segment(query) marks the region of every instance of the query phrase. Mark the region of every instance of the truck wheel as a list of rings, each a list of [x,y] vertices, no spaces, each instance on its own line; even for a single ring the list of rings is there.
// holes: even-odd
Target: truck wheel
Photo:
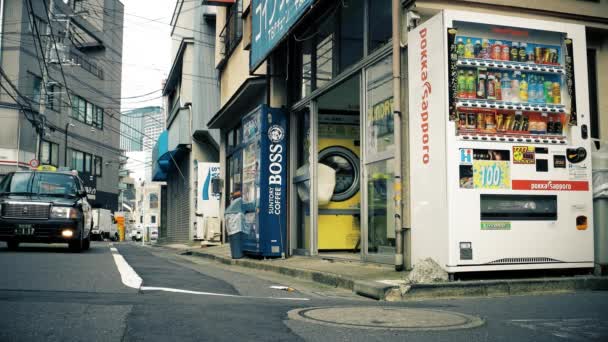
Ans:
[[[7,248],[12,251],[17,250],[19,245],[19,242],[17,241],[7,241]]]

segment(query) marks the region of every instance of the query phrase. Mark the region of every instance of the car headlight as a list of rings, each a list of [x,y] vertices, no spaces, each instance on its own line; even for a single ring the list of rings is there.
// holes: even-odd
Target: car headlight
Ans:
[[[51,212],[51,218],[70,219],[77,219],[78,217],[78,210],[74,208],[68,207],[52,207]]]

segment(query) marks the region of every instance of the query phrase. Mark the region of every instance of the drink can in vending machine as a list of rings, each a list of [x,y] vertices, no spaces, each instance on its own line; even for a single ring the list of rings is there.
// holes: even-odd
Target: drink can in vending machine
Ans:
[[[544,52],[542,47],[536,46],[534,49],[534,53],[535,57],[534,60],[536,64],[542,64],[543,56],[544,56]]]
[[[486,126],[486,123],[484,113],[480,113],[477,113],[476,120],[476,124],[477,124],[476,128],[479,130],[485,130]]]
[[[470,129],[475,129],[477,124],[476,121],[476,114],[474,113],[468,113],[467,116],[467,128]]]
[[[551,62],[551,49],[545,47],[543,55],[543,59],[542,63],[545,64],[550,64]]]
[[[552,86],[552,90],[553,102],[555,104],[560,104],[561,102],[561,90],[560,83],[558,82],[554,82]]]
[[[504,114],[502,113],[497,113],[496,116],[496,130],[499,131],[503,131],[504,129],[503,122],[504,124]]]
[[[551,49],[550,56],[551,60],[550,63],[553,64],[558,64],[558,54],[557,49]]]
[[[527,52],[527,45],[525,42],[521,42],[523,43],[520,43],[519,54],[519,61],[522,62],[527,62],[528,55]]]
[[[467,127],[467,114],[462,112],[459,112],[459,116],[458,127],[460,129],[466,129]]]

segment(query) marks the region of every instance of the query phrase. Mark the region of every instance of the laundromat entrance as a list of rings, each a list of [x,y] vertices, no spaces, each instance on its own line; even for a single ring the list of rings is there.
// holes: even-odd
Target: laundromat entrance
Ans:
[[[378,58],[364,68],[311,100],[307,105],[292,113],[291,158],[292,186],[295,191],[291,191],[290,239],[292,254],[314,255],[318,254],[361,259],[382,263],[393,263],[395,247],[394,213],[392,202],[394,195],[392,189],[394,150],[392,112],[391,55]]]

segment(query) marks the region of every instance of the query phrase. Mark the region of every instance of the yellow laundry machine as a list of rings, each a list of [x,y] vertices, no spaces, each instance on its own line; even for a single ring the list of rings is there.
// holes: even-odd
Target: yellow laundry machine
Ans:
[[[319,162],[332,168],[336,171],[334,191],[330,201],[324,205],[319,205],[318,212],[318,250],[351,250],[359,248],[360,242],[360,182],[361,174],[360,170],[359,121],[358,115],[334,115],[320,114],[319,119],[318,142],[319,153],[318,151]]]

